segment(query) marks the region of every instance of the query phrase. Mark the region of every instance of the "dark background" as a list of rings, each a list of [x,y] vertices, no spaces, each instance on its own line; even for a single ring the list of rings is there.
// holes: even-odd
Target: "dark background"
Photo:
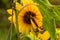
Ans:
[[[8,19],[9,15],[10,16],[7,12],[6,10],[12,7],[11,6],[10,3],[12,2],[9,0],[0,0],[0,40],[6,40],[8,33],[8,31],[10,27],[10,23]]]

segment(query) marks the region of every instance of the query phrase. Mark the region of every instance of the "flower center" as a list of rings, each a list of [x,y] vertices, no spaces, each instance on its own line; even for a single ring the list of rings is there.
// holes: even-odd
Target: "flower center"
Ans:
[[[26,12],[24,16],[23,21],[28,24],[31,24],[31,20],[30,22],[31,17],[35,17],[35,14],[33,12],[27,11],[29,12]]]

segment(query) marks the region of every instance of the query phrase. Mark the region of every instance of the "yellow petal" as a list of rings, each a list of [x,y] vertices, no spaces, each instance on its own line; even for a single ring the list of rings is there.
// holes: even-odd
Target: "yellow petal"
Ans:
[[[34,33],[32,32],[30,32],[30,35],[32,39],[35,37]]]
[[[42,34],[38,33],[38,38],[40,38],[42,40],[48,40],[50,37],[50,35],[48,31],[46,31]]]
[[[38,38],[42,39],[43,37],[41,33],[38,33]]]
[[[26,5],[32,3],[34,2],[31,0],[22,0],[23,5]]]
[[[12,21],[12,16],[8,17],[8,19],[10,22],[15,24],[16,20],[15,19],[15,15],[13,15],[13,19]]]
[[[12,16],[8,17],[8,19],[11,23],[12,17]]]
[[[16,9],[19,11],[22,7],[22,5],[17,2],[16,3]]]
[[[43,40],[48,40],[50,37],[50,35],[48,31],[45,31],[43,34]]]
[[[8,9],[7,12],[11,15],[12,15],[12,9]],[[15,13],[15,11],[13,11],[14,15]]]
[[[17,1],[16,4],[16,9],[19,11],[22,7]],[[13,9],[8,9],[7,12],[12,15],[12,10]],[[14,14],[16,12],[14,11],[13,11]]]
[[[7,12],[12,15],[12,9],[8,9]]]

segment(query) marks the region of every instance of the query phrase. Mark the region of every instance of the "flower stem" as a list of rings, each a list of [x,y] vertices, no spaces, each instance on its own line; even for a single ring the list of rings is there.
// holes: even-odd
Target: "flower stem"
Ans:
[[[13,5],[13,10],[15,11],[15,15],[16,25],[15,23],[16,28],[17,38],[17,40],[21,40],[20,39],[19,35],[20,36],[18,25],[18,11],[16,9],[16,4],[17,0],[14,0]]]

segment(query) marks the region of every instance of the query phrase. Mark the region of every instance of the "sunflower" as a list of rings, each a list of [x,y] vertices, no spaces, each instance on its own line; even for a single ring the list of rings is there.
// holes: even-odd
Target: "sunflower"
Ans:
[[[23,6],[16,2],[16,9],[19,11],[18,16],[18,22],[19,32],[24,33],[29,33],[33,27],[33,29],[41,30],[37,28],[42,28],[42,18],[43,20],[42,15],[37,6],[32,0],[22,0],[22,2]],[[13,20],[14,18],[13,23],[16,24],[15,13],[14,11],[13,14],[14,12],[13,16]],[[12,9],[8,9],[7,12],[10,14],[12,14]],[[8,19],[12,22],[12,17],[11,15]]]
[[[12,17],[13,15],[13,20],[14,18],[13,23],[16,24],[15,13],[16,12],[12,9],[8,9],[7,11],[11,16],[7,18],[11,21],[9,22],[12,22]],[[16,10],[20,11],[18,10],[20,10],[22,6],[17,2],[16,3]],[[13,14],[12,16],[12,12],[13,10]]]

